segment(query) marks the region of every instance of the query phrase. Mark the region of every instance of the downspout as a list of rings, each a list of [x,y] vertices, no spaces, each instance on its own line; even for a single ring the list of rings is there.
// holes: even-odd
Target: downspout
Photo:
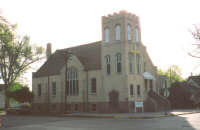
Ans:
[[[89,112],[89,108],[88,99],[88,70],[86,70],[86,112]]]
[[[64,82],[65,86],[64,85],[65,94],[64,107],[64,111],[68,112],[67,111],[67,99],[68,89],[68,85],[67,74],[68,68],[67,67],[67,63],[66,61],[66,65],[65,76],[65,84]]]
[[[48,112],[50,112],[50,107],[49,109],[50,105],[50,99],[49,88],[50,90],[49,85],[49,74],[48,76],[48,80],[47,87],[48,85],[47,89],[48,93],[47,94],[48,98],[47,102],[48,100],[48,107],[47,105],[48,109],[47,107]]]

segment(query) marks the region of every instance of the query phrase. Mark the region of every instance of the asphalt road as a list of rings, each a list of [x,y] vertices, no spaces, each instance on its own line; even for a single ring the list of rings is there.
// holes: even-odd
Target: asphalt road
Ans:
[[[7,116],[3,117],[3,125],[4,125],[0,130],[200,130],[200,113],[195,113],[197,114],[191,114],[174,117],[166,117],[150,119],[108,119],[86,118],[78,118],[56,117],[52,117],[32,116],[34,117],[28,116]]]

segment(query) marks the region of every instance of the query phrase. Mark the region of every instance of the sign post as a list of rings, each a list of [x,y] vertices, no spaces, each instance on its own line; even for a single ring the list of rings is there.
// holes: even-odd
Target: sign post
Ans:
[[[143,101],[135,101],[135,112],[137,112],[137,108],[142,108],[142,112],[144,112],[143,103]]]

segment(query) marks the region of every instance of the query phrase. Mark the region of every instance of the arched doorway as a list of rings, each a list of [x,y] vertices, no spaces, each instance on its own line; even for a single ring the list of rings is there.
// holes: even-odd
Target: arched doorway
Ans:
[[[109,94],[109,104],[110,112],[116,113],[114,112],[119,112],[119,92],[115,90],[112,90]]]

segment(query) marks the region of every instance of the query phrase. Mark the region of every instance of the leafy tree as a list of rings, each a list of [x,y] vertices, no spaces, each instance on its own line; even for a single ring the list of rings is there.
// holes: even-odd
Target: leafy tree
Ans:
[[[13,87],[11,92],[10,90],[8,93],[8,96],[15,99],[17,101],[21,103],[23,103],[27,102],[31,103],[33,98],[33,94],[29,89],[29,87],[25,86],[20,86],[22,87],[16,86],[17,90],[16,88],[13,92]],[[17,85],[19,85],[18,83]]]
[[[175,82],[177,83],[173,83],[171,88],[169,89],[170,93],[169,97],[168,98],[171,104],[171,107],[175,109],[187,108],[191,108],[195,107],[195,103],[191,100],[192,92],[189,90],[192,88],[188,87],[188,86],[186,82]]]
[[[8,92],[14,92],[23,88],[24,87],[21,83],[17,82],[14,83],[8,88]]]
[[[0,16],[0,74],[3,81],[5,85],[5,92],[7,98],[8,89],[8,88],[13,86],[14,82],[29,68],[31,64],[36,62],[42,59],[43,48],[29,45],[30,39],[27,35],[21,38],[15,33],[15,26],[8,23],[4,20],[2,21]],[[5,108],[7,109],[9,105],[9,100],[10,99],[6,98],[5,104]]]
[[[159,76],[160,75],[164,75],[168,76],[168,78],[171,84],[176,82],[183,81],[183,78],[181,76],[181,69],[176,65],[172,65],[166,70],[168,71],[162,71],[160,68],[158,71]]]

